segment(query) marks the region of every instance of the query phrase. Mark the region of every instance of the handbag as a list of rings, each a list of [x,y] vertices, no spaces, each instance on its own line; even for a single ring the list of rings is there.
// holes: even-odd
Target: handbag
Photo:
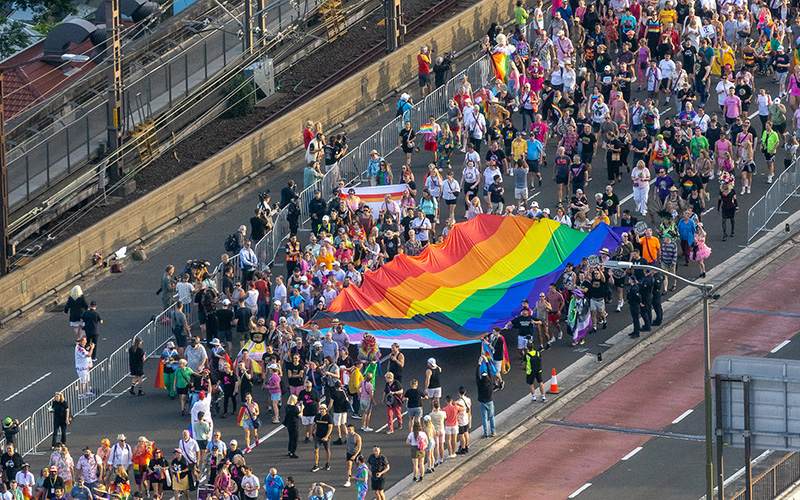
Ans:
[[[253,418],[253,417],[248,407],[245,404],[245,410],[251,418],[253,426],[254,429],[258,429],[260,427],[261,423],[260,417]]]

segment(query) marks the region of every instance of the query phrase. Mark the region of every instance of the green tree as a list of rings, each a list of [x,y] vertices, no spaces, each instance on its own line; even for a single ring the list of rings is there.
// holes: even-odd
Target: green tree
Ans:
[[[244,116],[250,113],[253,109],[255,105],[255,88],[253,84],[246,79],[244,75],[240,74],[231,79],[226,87],[225,92],[228,97],[227,105],[228,109],[222,116],[228,118]]]
[[[24,10],[29,8],[34,14],[34,20],[38,22],[49,17],[60,20],[67,15],[77,13],[75,6],[75,0],[0,0],[0,12],[9,12],[18,9]]]
[[[6,58],[30,44],[30,37],[25,30],[25,24],[19,21],[10,21],[6,18],[0,15],[0,58]]]

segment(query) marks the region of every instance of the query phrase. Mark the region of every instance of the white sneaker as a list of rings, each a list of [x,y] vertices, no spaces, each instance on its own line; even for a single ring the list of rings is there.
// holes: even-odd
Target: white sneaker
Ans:
[[[747,186],[746,191],[747,189],[747,194],[750,194],[751,192],[751,187],[749,186]]]
[[[346,488],[351,486],[351,485],[350,481],[348,481],[343,484],[343,487],[347,487]]]
[[[709,180],[713,180],[715,177],[715,175],[713,171],[712,170],[711,176],[710,174]]]
[[[450,453],[449,458],[457,458],[457,455],[455,454],[451,454]]]
[[[537,399],[535,395],[531,395],[532,402],[536,402],[537,400]]]
[[[562,340],[563,334],[560,330],[558,333],[557,340]]]
[[[372,432],[373,430],[373,428],[367,427],[362,427],[362,431],[363,430],[366,432]]]
[[[740,195],[744,195],[746,192],[746,187],[742,187]]]
[[[542,402],[546,402],[547,400],[546,396],[543,395],[542,398]]]
[[[773,175],[768,175],[767,182],[768,184],[772,184],[773,182]]]

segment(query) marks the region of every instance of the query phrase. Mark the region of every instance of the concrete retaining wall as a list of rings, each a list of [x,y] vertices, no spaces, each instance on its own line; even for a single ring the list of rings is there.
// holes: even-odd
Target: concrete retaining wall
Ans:
[[[127,206],[47,252],[23,267],[0,280],[0,317],[6,317],[38,298],[70,286],[68,282],[91,267],[91,257],[96,251],[106,255],[151,233],[161,226],[242,179],[277,158],[302,145],[302,127],[306,120],[320,121],[325,129],[330,128],[412,78],[417,72],[416,56],[420,45],[427,44],[438,54],[461,49],[483,36],[492,21],[505,21],[513,16],[512,2],[497,0],[483,0],[365,69],[346,79],[316,98],[273,122],[268,126],[228,147],[167,184]],[[302,158],[294,158],[295,166],[299,179],[302,169]]]

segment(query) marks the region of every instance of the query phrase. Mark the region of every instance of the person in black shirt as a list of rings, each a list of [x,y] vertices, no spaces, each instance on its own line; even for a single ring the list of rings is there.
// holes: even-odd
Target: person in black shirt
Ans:
[[[345,443],[342,439],[342,435],[347,433],[346,422],[346,418],[348,411],[348,400],[343,388],[341,382],[337,381],[334,386],[331,398],[332,402],[332,421],[336,428],[338,439],[332,443],[335,445],[341,445]]]
[[[749,85],[745,83],[743,76],[739,76],[737,79],[735,89],[735,95],[740,98],[741,102],[742,115],[747,115],[752,98],[753,94],[753,88]]]
[[[492,141],[489,150],[487,151],[485,159],[488,161],[493,160],[499,166],[501,166],[504,173],[508,174],[507,154],[503,150],[499,149],[499,145],[497,141]],[[502,133],[505,137],[506,132],[511,136],[513,141],[517,134],[517,130],[512,126],[508,129],[504,128]],[[507,143],[506,148],[510,151],[510,142]]]
[[[525,359],[524,358],[528,343],[533,341],[534,328],[543,323],[531,314],[531,310],[528,308],[523,308],[518,316],[506,324],[504,328],[508,329],[512,327],[512,326],[518,330],[518,339],[517,343],[518,349],[521,359]],[[540,344],[542,343],[542,339],[540,337]]]
[[[256,242],[260,241],[266,234],[268,228],[266,219],[263,215],[262,209],[257,208],[253,217],[250,218],[251,232],[251,239]]]
[[[381,450],[380,446],[376,445],[373,448],[373,452],[367,459],[366,463],[370,471],[371,485],[376,494],[378,499],[383,500],[385,499],[384,492],[385,474],[390,470],[390,465],[388,460],[385,456],[381,454]]]
[[[483,425],[483,437],[495,436],[494,404],[493,401],[493,395],[494,389],[492,380],[488,373],[480,371],[481,362],[479,360],[479,366],[476,372],[477,398],[480,405]]]
[[[407,242],[409,238],[409,231],[411,228],[411,224],[415,217],[414,214],[414,208],[410,207],[406,209],[406,215],[401,219],[400,224],[403,229],[403,238],[404,242]]]
[[[668,118],[664,120],[664,124],[662,127],[660,132],[664,139],[665,143],[671,146],[674,142],[675,134],[675,128],[672,124],[670,119]]]
[[[701,195],[704,195],[703,190],[702,178],[696,173],[692,165],[688,165],[685,172],[681,177],[679,183],[681,191],[681,198],[687,200],[692,191],[699,190]]]
[[[64,487],[64,481],[58,474],[58,470],[56,466],[51,466],[48,471],[48,476],[43,480],[42,489],[45,494],[45,498],[49,500],[55,498],[63,499]]]
[[[626,209],[622,212],[622,216],[620,222],[620,227],[634,227],[638,222],[637,218],[631,216],[630,210]]]
[[[325,470],[330,470],[330,443],[329,439],[334,427],[333,417],[328,413],[326,404],[319,404],[319,412],[314,418],[314,458],[315,464],[311,472],[316,472],[320,470],[319,464],[319,451],[320,447],[324,448],[326,452],[326,461]]]
[[[236,330],[239,337],[240,343],[245,344],[250,341],[250,324],[252,316],[252,312],[244,303],[244,298],[242,295],[239,300],[239,306],[233,316],[233,319],[236,325]]]
[[[57,392],[51,404],[51,411],[53,415],[54,428],[51,447],[55,448],[56,444],[56,439],[59,429],[61,430],[61,443],[66,443],[66,428],[71,422],[70,410],[67,402],[61,392]]]
[[[280,205],[281,209],[285,207],[294,199],[296,195],[295,188],[295,183],[293,180],[289,180],[287,186],[281,189],[281,198]]]
[[[591,128],[591,125],[586,124],[579,134],[580,151],[580,158],[583,163],[587,165],[589,175],[591,178],[591,163],[597,147],[597,139]]]
[[[222,309],[217,310],[216,314],[218,326],[218,336],[220,340],[226,342],[228,351],[232,353],[232,325],[234,314],[230,307],[232,302],[227,298],[222,300]]]
[[[144,394],[142,387],[144,374],[144,363],[146,358],[144,350],[142,348],[143,340],[138,336],[134,339],[134,343],[129,350],[129,366],[130,372],[133,378],[129,392],[132,396],[135,394],[134,389],[137,384],[138,386],[138,393],[140,396]]]
[[[308,379],[305,383],[304,389],[298,394],[298,400],[303,405],[302,420],[305,432],[305,442],[309,442],[314,419],[318,412],[319,396],[313,388],[313,383]]]
[[[285,483],[286,485],[283,491],[282,500],[301,500],[301,498],[294,483],[293,476],[287,476]]]
[[[604,330],[607,326],[605,307],[606,275],[599,267],[591,270],[588,293],[590,300],[590,308],[593,326],[592,331],[596,331],[599,323]]]
[[[511,144],[518,134],[518,130],[514,127],[512,121],[509,119],[507,119],[502,127],[501,132],[503,138],[504,146],[504,152],[506,157],[511,155]],[[491,158],[487,154],[487,160]]]
[[[690,39],[686,38],[683,45],[681,49],[683,68],[687,73],[690,77],[694,74],[697,51],[692,44]]]
[[[89,309],[83,312],[84,331],[87,339],[87,343],[94,344],[95,348],[92,353],[92,359],[96,360],[99,325],[103,323],[103,321],[97,310],[97,304],[95,301],[91,301]]]
[[[408,415],[410,421],[409,428],[411,428],[414,419],[421,421],[423,411],[422,404],[422,399],[426,397],[418,388],[419,382],[415,379],[410,380],[410,389],[406,390],[403,396],[403,399],[406,403]]]
[[[17,472],[21,471],[24,461],[21,455],[15,451],[15,448],[13,444],[6,444],[6,451],[0,458],[0,464],[2,464],[2,469],[4,477],[9,481],[15,480]]]

